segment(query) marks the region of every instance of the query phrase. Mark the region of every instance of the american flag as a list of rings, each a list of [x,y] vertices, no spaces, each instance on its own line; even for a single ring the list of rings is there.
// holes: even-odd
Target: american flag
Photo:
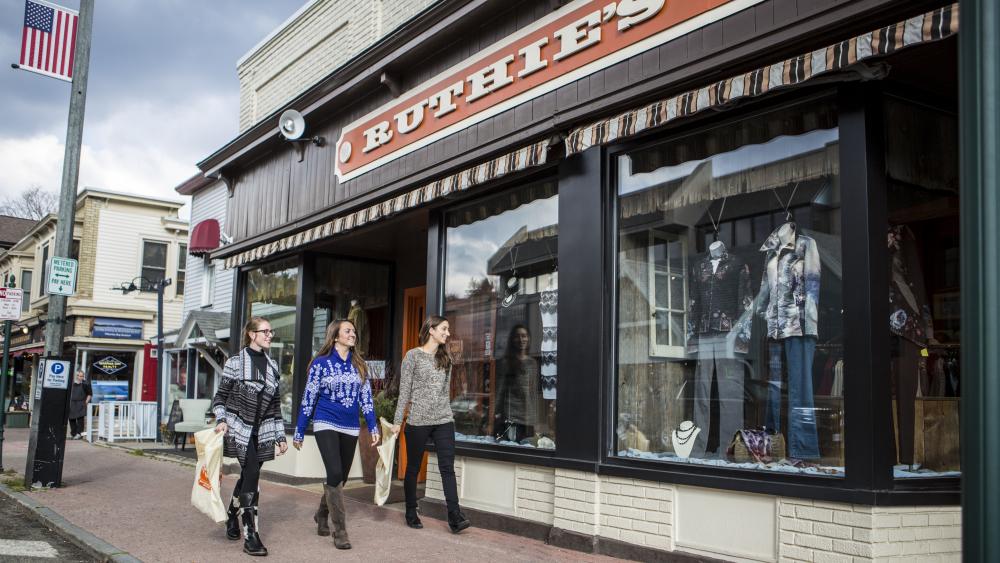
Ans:
[[[21,43],[20,68],[71,82],[78,18],[78,13],[69,9],[37,0],[26,0],[24,24]]]

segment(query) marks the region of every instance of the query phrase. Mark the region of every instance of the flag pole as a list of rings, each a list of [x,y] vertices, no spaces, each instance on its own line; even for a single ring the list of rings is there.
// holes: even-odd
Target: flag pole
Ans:
[[[80,0],[80,7],[74,58],[66,140],[53,257],[69,257],[73,235],[76,195],[78,182],[91,46],[94,0]],[[45,356],[61,356],[63,352],[66,320],[65,315],[67,296],[50,294],[45,329]],[[29,486],[33,483],[34,463],[34,453],[36,449],[38,429],[38,416],[33,415],[28,456],[25,473],[25,483]],[[40,401],[36,400],[35,405],[37,415]],[[47,284],[47,280],[42,279],[41,284]]]

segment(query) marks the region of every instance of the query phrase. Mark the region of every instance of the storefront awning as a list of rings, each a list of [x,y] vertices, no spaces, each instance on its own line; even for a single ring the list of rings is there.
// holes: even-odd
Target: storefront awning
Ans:
[[[39,347],[35,347],[17,350],[11,352],[12,357],[19,357],[25,354],[40,354],[44,352],[44,347],[40,346]]]
[[[947,38],[959,31],[959,5],[955,3],[915,17],[773,64],[750,71],[707,86],[652,103],[571,131],[565,142],[567,156],[584,151],[588,148],[635,135],[711,108],[717,108],[737,100],[759,96],[772,91],[800,84],[823,74],[843,70],[859,62],[891,54],[904,48]]]
[[[214,219],[208,219],[200,222],[195,226],[191,234],[188,252],[192,255],[197,256],[203,255],[215,250],[219,247],[221,230],[218,221]]]
[[[277,240],[226,258],[223,266],[228,269],[266,258],[271,255],[293,249],[318,240],[340,234],[369,223],[377,221],[403,211],[423,205],[452,193],[463,191],[505,175],[545,164],[547,156],[548,140],[528,146],[443,178],[418,188],[353,212],[338,216],[328,221]]]

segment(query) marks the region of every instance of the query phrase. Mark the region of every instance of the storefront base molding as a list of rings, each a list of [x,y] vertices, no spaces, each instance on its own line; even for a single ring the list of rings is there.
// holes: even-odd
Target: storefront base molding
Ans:
[[[627,560],[672,563],[715,562],[721,560],[680,552],[670,552],[624,542],[598,536],[591,536],[512,516],[494,513],[473,508],[463,507],[463,511],[475,527],[513,534],[541,541],[554,546],[581,552],[598,554]],[[447,520],[447,509],[443,500],[424,497],[419,501],[420,515],[443,520]]]
[[[610,476],[580,471],[485,460],[459,455],[454,462],[459,500],[477,526],[526,536],[565,548],[638,560],[817,561],[959,561],[961,557],[961,515],[959,506],[876,506],[807,500],[771,495],[737,492]],[[429,458],[425,499],[420,506],[427,515],[444,518],[443,492],[435,454]]]

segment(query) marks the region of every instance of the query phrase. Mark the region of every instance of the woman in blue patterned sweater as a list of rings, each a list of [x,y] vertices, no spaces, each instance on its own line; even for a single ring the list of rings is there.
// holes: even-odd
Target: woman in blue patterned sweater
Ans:
[[[379,437],[367,368],[362,356],[353,349],[358,337],[355,326],[349,320],[336,320],[327,327],[325,344],[311,363],[292,445],[299,450],[302,445],[305,428],[312,419],[314,434],[327,474],[323,497],[315,517],[318,535],[330,535],[327,517],[333,522],[333,541],[337,549],[350,549],[342,491],[351,467],[360,429],[359,415],[363,414],[372,438],[372,448],[379,443]]]

